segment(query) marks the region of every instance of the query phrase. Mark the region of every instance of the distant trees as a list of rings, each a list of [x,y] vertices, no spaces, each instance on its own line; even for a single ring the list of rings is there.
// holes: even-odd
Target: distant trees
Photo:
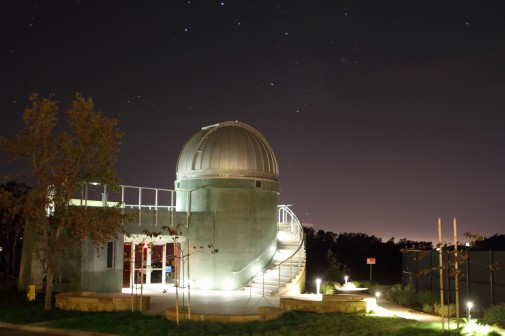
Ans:
[[[495,234],[489,237],[481,237],[483,238],[476,241],[475,240],[474,246],[471,248],[474,250],[489,250],[504,251],[505,249],[505,234]]]
[[[401,278],[402,256],[402,249],[409,247],[414,247],[422,249],[431,249],[433,245],[429,242],[416,242],[401,238],[397,243],[394,238],[384,242],[378,237],[361,233],[342,233],[338,234],[321,230],[316,231],[311,228],[305,229],[307,253],[307,277],[309,285],[316,278],[322,278],[327,281],[334,281],[343,282],[343,275],[349,275],[351,279],[358,280],[368,279],[369,267],[365,260],[370,257],[376,258],[377,263],[374,267],[374,278],[385,283],[391,283],[398,282]]]
[[[69,109],[65,111],[66,123],[57,128],[59,104],[52,95],[46,98],[41,98],[35,93],[30,98],[31,105],[25,109],[23,115],[24,126],[13,139],[0,138],[0,145],[16,159],[29,161],[29,173],[34,187],[30,192],[23,209],[37,233],[38,239],[35,248],[46,274],[46,288],[45,309],[51,309],[53,279],[57,257],[63,255],[69,246],[88,238],[97,245],[115,237],[121,224],[122,215],[116,208],[96,208],[72,206],[71,199],[79,195],[83,184],[93,182],[107,185],[113,190],[117,187],[118,183],[114,166],[119,154],[121,139],[124,135],[117,129],[117,120],[103,116],[94,109],[93,101],[77,93]]]
[[[12,181],[4,185],[0,185],[0,245],[1,249],[0,254],[0,272],[14,280],[19,274],[19,267],[21,254],[22,240],[25,222],[25,213],[28,191],[31,189],[25,184]]]

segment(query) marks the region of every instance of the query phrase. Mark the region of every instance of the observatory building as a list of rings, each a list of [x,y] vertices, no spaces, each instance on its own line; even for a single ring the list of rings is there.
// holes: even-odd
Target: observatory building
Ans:
[[[100,252],[88,242],[84,242],[68,255],[55,275],[60,282],[55,285],[55,290],[67,291],[73,290],[116,291],[126,287],[143,286],[190,286],[197,289],[237,289],[248,287],[265,295],[277,295],[302,291],[305,283],[305,250],[302,226],[290,207],[278,205],[279,185],[279,168],[274,154],[266,139],[255,129],[245,123],[230,121],[204,127],[191,137],[182,148],[177,162],[174,189],[165,189],[122,186],[118,194],[109,194],[105,186],[86,186],[86,205],[107,206],[119,203],[125,212],[130,212],[136,220],[123,226],[126,234],[120,234],[117,239],[106,244]],[[32,252],[34,239],[33,232],[27,230],[23,252],[21,286],[26,286],[31,279],[40,286],[42,277]],[[90,199],[94,194],[98,195],[96,200]]]

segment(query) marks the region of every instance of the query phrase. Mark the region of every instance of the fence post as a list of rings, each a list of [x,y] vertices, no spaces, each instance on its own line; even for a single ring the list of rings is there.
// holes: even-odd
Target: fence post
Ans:
[[[489,269],[490,283],[490,291],[491,305],[493,305],[495,304],[494,299],[494,291],[493,272],[493,267],[492,269],[493,261],[493,252],[491,251],[489,251],[489,265],[490,265]]]

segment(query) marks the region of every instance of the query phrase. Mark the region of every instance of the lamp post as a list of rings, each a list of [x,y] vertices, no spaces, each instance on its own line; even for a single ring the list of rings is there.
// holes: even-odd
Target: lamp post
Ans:
[[[346,274],[344,277],[344,281],[345,281],[344,285],[346,285],[348,281],[348,277]]]
[[[317,278],[316,281],[316,294],[320,294],[320,289],[321,279]]]

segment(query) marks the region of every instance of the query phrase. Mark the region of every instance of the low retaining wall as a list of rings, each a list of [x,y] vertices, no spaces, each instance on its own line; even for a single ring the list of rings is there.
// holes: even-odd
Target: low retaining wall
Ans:
[[[56,307],[63,310],[86,311],[98,312],[127,311],[132,311],[132,299],[134,306],[134,310],[139,310],[140,302],[140,297],[128,294],[118,293],[108,294],[97,296],[95,292],[65,292],[56,295]],[[142,311],[146,311],[149,310],[150,300],[150,296],[142,296]]]
[[[284,312],[282,309],[274,307],[258,307],[258,314],[233,314],[235,315],[225,314],[199,313],[191,312],[191,321],[208,321],[228,323],[229,322],[240,322],[263,321],[278,319]],[[166,310],[166,318],[175,321],[177,320],[176,308],[173,307]],[[187,308],[180,307],[178,313],[179,315],[178,320],[188,320],[189,318]]]
[[[344,313],[348,313],[367,312],[374,309],[373,308],[376,304],[376,297],[369,295],[358,295],[343,294],[339,295],[320,295],[316,297],[311,296],[303,297],[280,297],[280,307],[286,311],[296,310],[301,311],[305,311],[321,313],[331,313],[335,312]]]

